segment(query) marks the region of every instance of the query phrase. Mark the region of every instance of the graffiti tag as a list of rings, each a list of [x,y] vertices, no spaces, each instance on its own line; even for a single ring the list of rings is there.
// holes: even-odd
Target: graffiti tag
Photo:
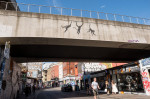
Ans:
[[[132,43],[136,43],[140,41],[138,40],[128,40],[128,42]]]

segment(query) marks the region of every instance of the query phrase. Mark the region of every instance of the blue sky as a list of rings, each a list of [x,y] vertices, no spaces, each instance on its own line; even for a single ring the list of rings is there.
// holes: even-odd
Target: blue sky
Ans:
[[[34,4],[43,5],[54,6],[61,7],[72,8],[79,9],[90,10],[103,12],[110,13],[114,13],[124,15],[133,16],[137,17],[148,18],[150,19],[150,0],[17,0],[18,3],[20,3]]]

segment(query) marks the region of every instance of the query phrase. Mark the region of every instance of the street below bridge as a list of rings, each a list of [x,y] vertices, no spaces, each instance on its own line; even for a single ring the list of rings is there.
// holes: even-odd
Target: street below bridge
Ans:
[[[50,88],[42,89],[38,91],[36,91],[36,94],[32,95],[28,96],[30,97],[25,97],[24,95],[19,97],[18,99],[94,99],[92,95],[90,96],[86,94],[86,91],[81,91],[65,92],[61,92],[61,88],[59,87],[55,88]],[[143,95],[131,94],[125,94],[109,95],[109,96],[105,94],[100,93],[102,94],[99,95],[99,99],[150,99],[150,96]]]

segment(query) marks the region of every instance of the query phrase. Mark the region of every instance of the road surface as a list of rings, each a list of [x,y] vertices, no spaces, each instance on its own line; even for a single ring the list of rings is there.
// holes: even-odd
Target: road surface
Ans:
[[[30,97],[24,98],[26,97],[20,99],[94,99],[93,96],[90,96],[86,95],[86,91],[70,92],[61,92],[60,88],[49,88],[47,89],[43,89],[39,91],[37,91],[35,95],[31,95]],[[150,96],[141,95],[125,94],[110,95],[108,96],[105,94],[100,94],[100,99],[150,99]]]

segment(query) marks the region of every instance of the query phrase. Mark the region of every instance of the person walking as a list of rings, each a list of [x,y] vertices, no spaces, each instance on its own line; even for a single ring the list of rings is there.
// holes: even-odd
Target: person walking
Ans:
[[[28,97],[29,91],[28,86],[26,84],[25,91],[25,96]]]
[[[106,87],[107,95],[110,95],[110,83],[109,85],[108,81],[105,82]]]
[[[32,92],[31,89],[32,91],[31,86],[31,85],[28,86],[29,94],[30,96]]]
[[[99,90],[100,88],[97,82],[96,83],[96,78],[94,78],[94,80],[91,85],[93,90],[94,98],[95,99],[97,99],[98,92],[98,88]]]
[[[35,84],[34,86],[33,84],[32,89],[33,94],[35,94]]]
[[[87,95],[90,95],[90,88],[89,83],[86,82],[86,85]]]
[[[112,94],[116,94],[118,91],[116,84],[112,79]]]

